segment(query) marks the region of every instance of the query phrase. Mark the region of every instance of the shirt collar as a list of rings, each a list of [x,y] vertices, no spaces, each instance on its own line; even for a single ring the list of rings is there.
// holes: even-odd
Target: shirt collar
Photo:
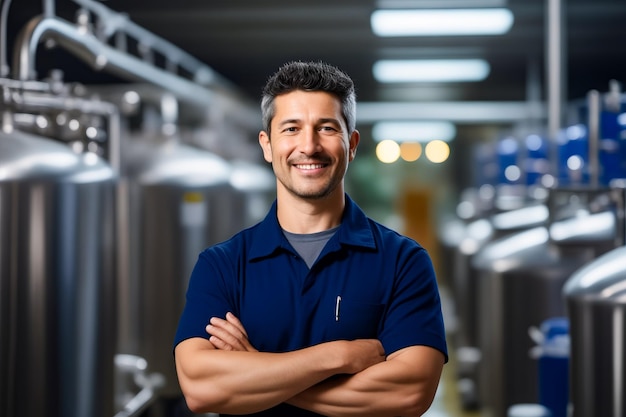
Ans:
[[[345,199],[346,203],[341,224],[337,232],[338,242],[342,245],[346,245],[373,249],[376,247],[369,220],[360,207],[346,194]],[[258,226],[257,233],[254,234],[250,254],[250,259],[254,259],[268,256],[282,248],[288,250],[290,246],[283,234],[277,219],[277,202],[274,201],[266,217]]]

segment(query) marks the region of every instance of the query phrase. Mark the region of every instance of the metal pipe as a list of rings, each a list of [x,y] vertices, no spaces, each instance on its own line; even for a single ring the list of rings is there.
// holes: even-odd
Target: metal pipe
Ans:
[[[7,27],[8,11],[10,7],[12,0],[3,0],[0,15],[0,77],[5,77],[9,75],[10,70],[8,65],[6,53],[7,47]]]
[[[596,90],[590,90],[587,97],[588,105],[588,138],[589,178],[591,187],[596,188],[599,186],[599,151],[600,129],[600,93]]]
[[[168,60],[168,63],[174,63],[182,67],[190,73],[194,75],[194,81],[202,85],[229,89],[235,91],[236,87],[213,70],[191,55],[169,42],[155,35],[144,28],[136,24],[125,15],[121,14],[110,9],[101,3],[91,0],[73,0],[73,2],[88,10],[98,16],[100,20],[99,24],[103,25],[104,35],[108,37],[116,33],[121,32],[138,40],[140,44],[146,45],[149,49],[157,51]]]
[[[22,81],[36,79],[35,64],[36,51],[39,43],[47,39],[53,39],[57,44],[76,56],[98,71],[104,71],[118,76],[125,80],[145,82],[155,85],[173,93],[179,101],[204,109],[216,104],[228,109],[237,109],[229,115],[244,125],[257,127],[258,111],[235,88],[231,88],[221,79],[214,78],[209,88],[203,85],[157,67],[123,51],[110,46],[100,40],[91,33],[81,29],[57,17],[45,18],[39,16],[30,20],[20,33],[16,41],[13,73],[15,78]]]
[[[175,94],[179,99],[206,107],[213,101],[214,93],[196,83],[167,72],[126,53],[117,50],[101,42],[91,33],[82,32],[75,26],[55,17],[51,18],[44,18],[40,16],[30,20],[20,33],[16,42],[14,78],[23,81],[35,79],[35,57],[38,44],[47,39],[52,39],[60,45],[98,71],[105,71],[129,80],[148,82],[161,87]]]
[[[124,354],[117,354],[115,357],[115,365],[120,371],[132,373],[134,377],[134,381],[141,389],[124,407],[121,411],[117,412],[114,417],[132,417],[137,416],[149,406],[158,397],[158,391],[164,384],[164,377],[158,373],[154,373],[146,375],[147,364],[144,358],[132,355]]]
[[[55,10],[55,0],[43,0],[43,6],[44,16],[47,17],[54,17],[56,13]]]
[[[529,113],[532,114],[532,107],[538,107],[541,103],[541,89],[542,89],[539,65],[536,59],[532,58],[527,61],[526,95],[526,99],[529,107]],[[529,128],[537,132],[542,124],[537,116],[534,115],[529,118]]]
[[[547,35],[546,44],[546,59],[548,114],[548,136],[551,141],[556,141],[558,133],[561,128],[563,112],[563,103],[566,99],[566,95],[563,88],[566,84],[567,75],[564,69],[563,62],[565,54],[565,49],[563,41],[565,28],[564,27],[564,21],[563,0],[547,0],[546,6],[547,10],[546,31]]]

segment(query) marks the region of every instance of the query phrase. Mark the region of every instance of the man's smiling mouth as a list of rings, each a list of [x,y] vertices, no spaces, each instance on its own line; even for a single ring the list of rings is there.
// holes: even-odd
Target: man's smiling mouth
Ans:
[[[326,166],[325,164],[296,164],[295,167],[299,169],[306,170],[311,170],[318,169],[322,168]]]

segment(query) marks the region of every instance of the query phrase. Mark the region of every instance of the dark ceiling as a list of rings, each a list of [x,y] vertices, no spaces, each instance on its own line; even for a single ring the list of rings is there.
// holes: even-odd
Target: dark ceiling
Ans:
[[[372,34],[369,19],[378,2],[372,0],[178,0],[109,0],[101,3],[114,10],[125,13],[132,21],[193,55],[240,88],[252,99],[257,99],[265,79],[283,63],[290,60],[323,60],[339,66],[355,79],[359,102],[398,101],[458,101],[523,101],[538,91],[545,100],[545,66],[547,0],[510,0],[504,3],[513,11],[515,21],[509,33],[499,36],[484,36],[417,38],[377,38]],[[626,0],[563,0],[565,37],[562,44],[565,55],[562,79],[567,80],[562,91],[566,100],[582,98],[590,89],[606,90],[610,79],[623,81],[626,76]],[[469,83],[382,86],[374,81],[372,74],[372,64],[379,58],[445,58],[483,57],[491,64],[491,73],[485,81]],[[87,82],[108,82],[109,78],[77,63],[68,64],[62,52],[53,52],[38,63],[41,73],[51,67],[61,67],[67,79]],[[29,18],[42,13],[42,1],[22,0],[13,4],[9,17],[9,43],[14,34]],[[56,14],[72,20],[78,6],[69,0],[56,1]],[[405,5],[411,1],[391,0],[388,4]],[[445,0],[429,3],[443,5]],[[446,0],[461,4],[465,1]]]

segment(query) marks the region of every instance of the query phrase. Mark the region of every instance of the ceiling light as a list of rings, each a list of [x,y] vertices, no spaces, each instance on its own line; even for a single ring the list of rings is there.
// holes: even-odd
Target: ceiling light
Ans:
[[[425,154],[428,160],[434,163],[440,163],[445,162],[448,158],[450,154],[450,149],[449,145],[445,142],[439,140],[435,140],[428,143],[425,147]]]
[[[419,159],[422,153],[422,145],[417,142],[404,142],[400,144],[400,157],[404,160],[408,162],[413,162]]]
[[[384,163],[392,163],[396,161],[400,156],[400,146],[395,141],[391,140],[384,140],[379,143],[376,147],[376,155],[379,160]]]
[[[373,12],[370,19],[372,30],[377,36],[444,36],[467,35],[497,35],[505,33],[511,28],[514,19],[511,11],[505,8],[477,8],[475,9],[451,9],[377,10]]]
[[[426,142],[436,140],[450,141],[456,136],[456,128],[452,123],[443,121],[423,122],[419,122],[380,122],[375,124],[372,129],[372,135],[375,141],[379,142],[385,140],[393,140],[397,142]]]
[[[445,82],[478,81],[484,80],[488,75],[490,71],[490,66],[485,60],[477,59],[442,59],[438,60],[385,60],[377,61],[373,67],[373,76],[380,82]]]

